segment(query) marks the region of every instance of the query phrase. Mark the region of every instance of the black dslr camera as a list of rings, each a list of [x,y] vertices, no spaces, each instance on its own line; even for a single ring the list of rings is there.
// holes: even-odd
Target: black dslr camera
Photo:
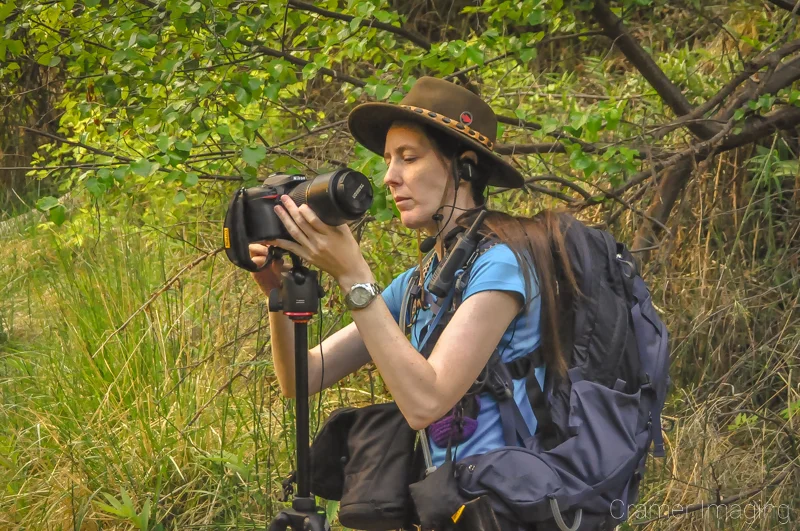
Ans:
[[[229,205],[225,218],[223,231],[224,247],[229,260],[237,266],[252,272],[260,270],[249,256],[249,244],[257,241],[281,239],[294,241],[273,209],[278,204],[280,195],[289,195],[297,205],[308,204],[321,221],[332,226],[340,225],[350,220],[358,219],[370,208],[373,198],[373,191],[369,179],[361,173],[347,168],[337,170],[311,178],[300,175],[276,174],[267,178],[261,186],[238,189]]]

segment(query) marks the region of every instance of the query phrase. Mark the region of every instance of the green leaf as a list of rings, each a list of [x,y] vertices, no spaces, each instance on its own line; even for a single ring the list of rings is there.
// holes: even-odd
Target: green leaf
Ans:
[[[244,88],[240,86],[235,89],[235,97],[236,101],[243,105],[247,105],[250,101],[251,96]]]
[[[163,133],[158,136],[156,140],[156,145],[160,151],[165,152],[169,151],[170,145],[170,138],[167,134]]]
[[[174,145],[177,150],[185,152],[190,152],[192,148],[192,144],[191,140],[186,139],[176,142]]]
[[[22,41],[18,40],[10,40],[5,42],[8,50],[13,54],[19,54],[23,53],[24,49],[24,45]],[[12,4],[13,6],[13,1]]]
[[[253,147],[245,147],[242,152],[242,158],[249,166],[256,167],[258,166],[260,162],[264,160],[266,156],[266,149],[262,146],[257,146]]]
[[[136,41],[139,46],[146,49],[151,49],[155,47],[159,39],[157,35],[153,34],[148,35],[136,34]]]
[[[176,205],[182,203],[186,201],[186,197],[184,192],[182,191],[178,191],[173,198],[172,203]]]
[[[544,20],[544,9],[533,9],[529,14],[527,18],[528,24],[533,25],[537,25],[541,24]]]
[[[130,166],[124,165],[126,166],[121,166],[115,169],[112,173],[113,178],[119,182],[123,182],[128,174],[130,170]]]
[[[520,58],[523,62],[527,62],[532,60],[536,58],[538,53],[538,49],[534,47],[530,47],[532,48],[527,48],[523,49],[520,53]]]
[[[387,208],[376,213],[375,218],[377,222],[383,222],[391,220],[394,216],[393,210]]]
[[[307,63],[302,70],[303,78],[305,79],[309,79],[314,77],[320,68],[314,63]]]
[[[100,183],[97,178],[89,178],[86,182],[86,186],[89,191],[94,197],[98,197],[102,195],[105,191],[105,186]]]
[[[592,159],[584,154],[580,153],[572,162],[571,165],[574,169],[579,170],[584,170],[589,167],[592,163]]]
[[[57,205],[57,206],[49,210],[49,219],[58,226],[62,225],[66,219],[66,208],[62,205]]]
[[[198,182],[198,173],[190,172],[185,174],[182,182],[185,186],[190,187],[195,186]]]
[[[50,196],[40,198],[36,203],[36,208],[42,211],[47,211],[55,207],[59,204],[58,200],[54,197]]]
[[[201,107],[196,107],[191,113],[192,120],[197,123],[199,123],[203,117],[205,110]]]
[[[470,46],[466,48],[466,55],[472,62],[476,64],[483,65],[485,60],[485,56],[483,52],[476,46]]]
[[[197,145],[199,145],[205,142],[209,136],[211,132],[211,130],[207,130],[197,134],[195,137],[195,141]]]
[[[0,22],[6,19],[16,7],[16,0],[11,0],[0,6]]]
[[[380,100],[386,99],[391,93],[393,89],[391,85],[378,84],[376,88],[376,98]]]
[[[136,174],[145,177],[150,176],[154,170],[155,164],[146,159],[141,159],[132,163],[131,164],[131,170]]]

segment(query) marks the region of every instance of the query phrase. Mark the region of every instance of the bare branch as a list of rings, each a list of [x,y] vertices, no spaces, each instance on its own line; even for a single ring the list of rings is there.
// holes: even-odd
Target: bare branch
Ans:
[[[794,13],[798,9],[797,5],[800,4],[800,1],[790,0],[767,0],[771,3],[776,6],[786,10]]]
[[[251,47],[254,50],[267,55],[278,58],[282,58],[295,65],[300,67],[304,67],[311,62],[294,56],[287,52],[283,52],[265,46],[255,41],[251,41],[240,37],[239,42]],[[326,67],[321,67],[319,72],[338,80],[344,81],[358,87],[362,87],[366,86],[366,82],[354,77],[331,69]]]
[[[593,14],[603,28],[607,36],[613,40],[627,58],[645,78],[672,110],[679,116],[690,114],[694,109],[678,87],[669,79],[648,54],[630,34],[621,21],[610,9],[604,0],[596,0],[593,9]],[[703,139],[711,138],[718,130],[712,124],[693,122],[686,126],[695,135]]]
[[[681,117],[668,127],[660,131],[657,137],[662,137],[675,128],[686,122],[700,118],[720,104],[744,82],[754,74],[766,66],[778,63],[784,57],[800,50],[800,38],[787,44],[781,48],[767,55],[757,59],[746,65],[744,70],[735,77],[710,99],[696,108],[690,113]]]
[[[495,148],[495,152],[506,155],[539,154],[537,153],[567,153],[565,148],[561,143],[555,142],[553,143],[517,144],[498,144]]]
[[[421,36],[414,33],[403,28],[380,22],[373,18],[362,20],[359,25],[366,28],[373,27],[387,31],[403,37],[426,50],[430,50],[431,44]],[[288,5],[302,10],[316,13],[326,17],[346,21],[351,21],[356,17],[320,8],[308,3],[295,0],[288,0]]]
[[[543,175],[541,176],[532,177],[525,180],[526,185],[542,181],[556,182],[575,191],[586,200],[590,200],[591,196],[587,191],[573,182],[553,175]]]
[[[786,106],[778,109],[762,117],[757,116],[750,119],[741,133],[729,137],[722,141],[716,152],[727,151],[756,141],[778,130],[787,130],[795,128],[800,124],[800,107],[793,107]]]
[[[110,152],[84,144],[80,142],[69,140],[47,132],[34,129],[24,126],[20,126],[21,129],[38,135],[70,145],[83,148],[91,152],[110,157],[126,162],[133,162],[130,158],[114,154]]]

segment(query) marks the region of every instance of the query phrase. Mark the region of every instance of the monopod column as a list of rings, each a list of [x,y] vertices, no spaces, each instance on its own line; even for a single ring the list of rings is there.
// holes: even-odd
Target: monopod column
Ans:
[[[298,497],[305,498],[310,497],[310,474],[309,465],[310,461],[309,442],[308,376],[308,349],[307,326],[308,320],[294,319],[295,346],[295,373],[296,415],[295,423],[296,427],[297,477]]]

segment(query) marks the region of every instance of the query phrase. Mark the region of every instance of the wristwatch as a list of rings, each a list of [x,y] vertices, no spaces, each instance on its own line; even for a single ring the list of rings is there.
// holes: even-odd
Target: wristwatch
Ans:
[[[380,293],[380,288],[378,284],[374,283],[357,283],[352,285],[344,300],[348,309],[353,310],[362,309],[368,306]]]

